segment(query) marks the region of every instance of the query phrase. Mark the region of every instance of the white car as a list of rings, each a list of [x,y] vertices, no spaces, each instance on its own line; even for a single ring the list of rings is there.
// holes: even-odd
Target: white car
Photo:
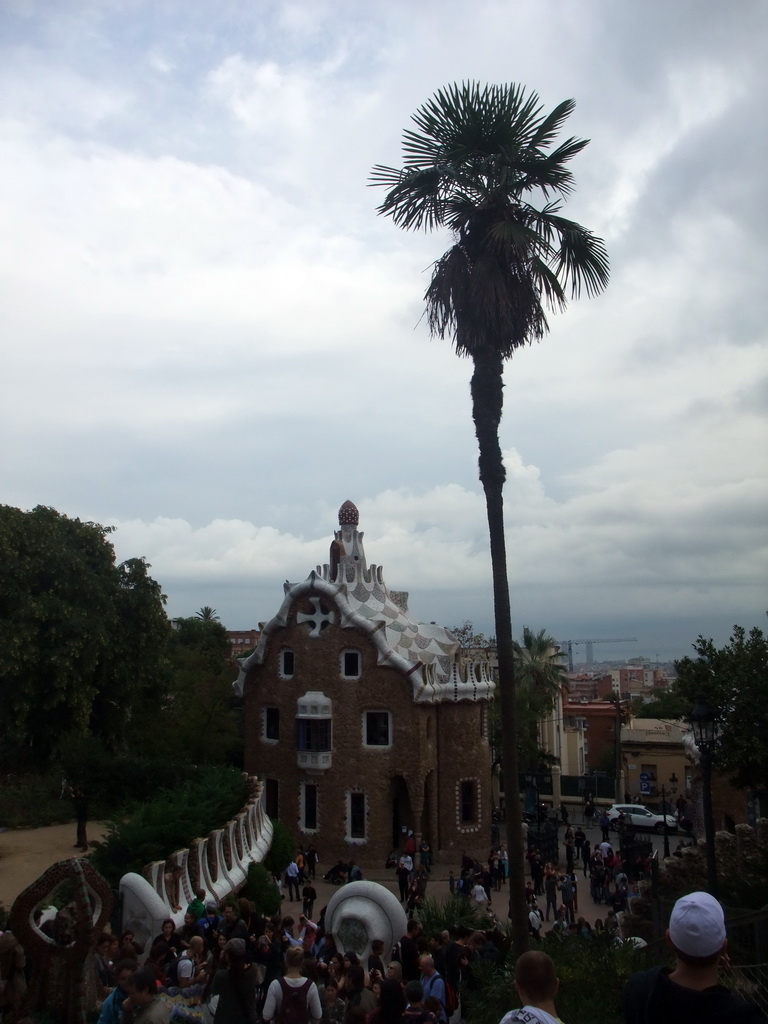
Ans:
[[[611,830],[618,831],[620,812],[624,812],[624,818],[627,826],[637,829],[653,830],[659,833],[664,833],[664,816],[660,814],[655,814],[642,805],[630,804],[614,804],[609,808],[607,813],[610,820]],[[669,831],[676,831],[678,827],[677,819],[673,815],[666,814],[667,827]]]

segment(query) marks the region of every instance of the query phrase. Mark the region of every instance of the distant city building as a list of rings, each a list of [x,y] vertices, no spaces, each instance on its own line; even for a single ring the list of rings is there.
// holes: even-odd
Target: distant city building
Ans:
[[[621,729],[621,743],[625,782],[625,790],[630,799],[658,799],[663,785],[668,795],[671,791],[670,780],[673,776],[676,781],[671,784],[680,795],[690,788],[691,765],[686,760],[683,738],[688,733],[688,723],[654,719],[635,718]]]
[[[254,649],[257,645],[261,634],[258,629],[253,629],[249,630],[226,630],[227,636],[235,656]]]

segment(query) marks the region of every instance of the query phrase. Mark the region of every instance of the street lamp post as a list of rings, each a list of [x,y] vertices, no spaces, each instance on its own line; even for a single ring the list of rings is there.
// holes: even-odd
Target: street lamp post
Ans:
[[[669,829],[667,819],[667,815],[666,792],[665,787],[662,783],[661,791],[662,799],[663,829],[664,839],[664,858],[670,858],[669,833]],[[673,771],[669,779],[670,793],[672,795],[676,794],[678,780]]]
[[[700,751],[703,789],[703,810],[708,891],[717,899],[718,891],[717,870],[715,848],[715,833],[711,790],[712,756],[715,741],[715,713],[702,696],[698,696],[694,707],[689,715],[689,720],[697,747]]]

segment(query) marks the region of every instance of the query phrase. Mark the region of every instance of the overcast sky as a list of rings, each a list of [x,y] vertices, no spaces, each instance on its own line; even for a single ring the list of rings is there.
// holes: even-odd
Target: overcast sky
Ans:
[[[502,441],[508,470],[506,501],[514,625],[547,629],[559,639],[637,637],[638,643],[596,647],[596,657],[684,656],[700,631],[724,642],[733,623],[765,626],[768,532],[766,153],[768,6],[761,0],[635,0],[355,0],[2,0],[0,18],[0,501],[27,509],[39,504],[112,526],[119,559],[145,555],[168,597],[169,615],[186,615],[211,604],[229,628],[250,628],[277,612],[284,580],[298,581],[326,557],[342,501],[357,503],[369,562],[382,564],[390,588],[409,590],[414,615],[451,626],[467,619],[493,633],[486,529],[468,392],[471,367],[419,322],[430,265],[450,244],[449,236],[404,233],[374,212],[382,194],[365,186],[373,163],[401,164],[401,133],[420,104],[453,81],[518,82],[538,92],[547,109],[572,96],[578,103],[566,131],[593,140],[572,165],[578,187],[565,212],[607,239],[613,272],[608,292],[552,318],[545,342],[517,354],[507,367]]]

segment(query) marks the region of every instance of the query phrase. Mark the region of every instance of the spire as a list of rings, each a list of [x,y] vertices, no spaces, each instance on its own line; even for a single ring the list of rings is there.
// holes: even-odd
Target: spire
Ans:
[[[340,526],[357,526],[359,523],[359,512],[357,508],[351,500],[346,500],[340,507],[338,515],[338,521]]]
[[[330,552],[330,579],[351,583],[368,569],[362,542],[363,534],[357,530],[359,522],[359,512],[353,501],[347,500],[341,506],[338,513],[339,529],[335,533]]]

